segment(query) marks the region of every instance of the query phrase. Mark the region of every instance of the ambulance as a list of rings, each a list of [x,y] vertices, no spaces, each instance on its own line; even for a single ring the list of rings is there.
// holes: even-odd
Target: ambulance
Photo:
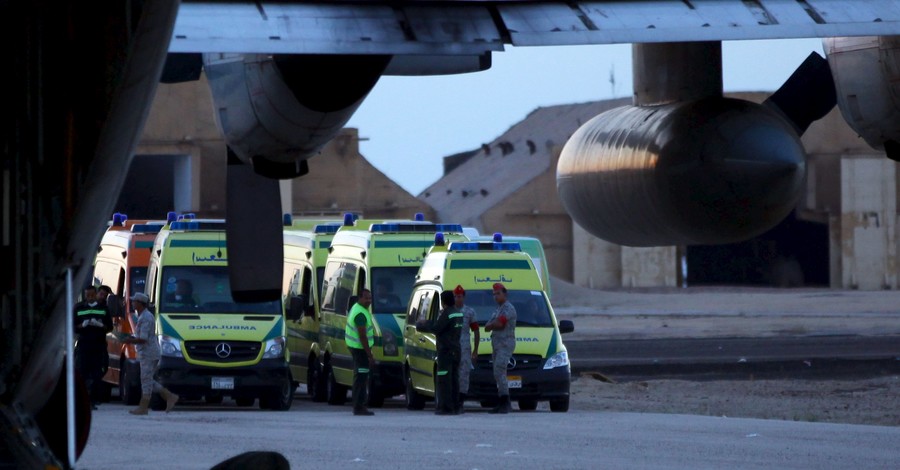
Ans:
[[[491,357],[490,333],[484,331],[484,326],[498,307],[493,298],[492,285],[500,282],[508,289],[508,299],[516,309],[516,348],[507,368],[511,401],[517,401],[520,410],[535,410],[539,401],[548,401],[551,412],[564,412],[568,410],[571,372],[568,356],[561,335],[575,330],[573,323],[567,320],[558,321],[531,256],[523,251],[519,243],[504,241],[501,234],[496,234],[491,242],[448,242],[437,236],[418,274],[407,311],[404,334],[405,347],[403,369],[407,407],[411,409],[422,409],[426,401],[435,397],[436,347],[434,334],[416,331],[415,324],[418,320],[436,320],[440,310],[440,292],[462,286],[466,292],[466,305],[474,309],[481,329],[477,360],[470,374],[468,399],[480,401],[483,406],[492,406],[498,397]]]
[[[548,298],[552,298],[552,294],[549,271],[545,254],[541,240],[535,237],[523,236],[513,236],[503,235],[502,237],[505,242],[514,242],[519,244],[522,250],[531,256],[534,265],[541,279],[544,289],[547,294]],[[494,236],[480,235],[475,237],[469,237],[471,241],[492,241]]]
[[[144,292],[147,270],[155,237],[166,222],[161,220],[129,220],[126,214],[115,213],[100,243],[94,262],[92,285],[108,285],[112,290],[112,295],[107,300],[113,323],[113,333],[107,335],[107,348],[109,359],[109,367],[103,378],[104,386],[102,393],[107,396],[112,386],[118,387],[120,399],[126,404],[135,405],[139,402],[141,394],[140,377],[140,366],[133,346],[122,343],[118,338],[122,335],[132,335],[132,325],[128,318],[128,312],[132,312],[129,297],[136,292]]]
[[[344,339],[347,315],[363,287],[371,290],[373,295],[372,311],[375,333],[373,352],[376,362],[376,372],[370,379],[368,406],[381,407],[385,398],[401,394],[405,391],[402,372],[403,334],[407,305],[417,274],[436,232],[444,232],[449,240],[467,241],[459,224],[435,224],[425,221],[421,214],[417,214],[414,220],[392,221],[377,221],[357,220],[353,227],[341,227],[333,238],[323,277],[321,307],[320,346],[327,401],[331,404],[343,404],[352,382],[353,369],[351,356]]]
[[[257,398],[261,409],[286,410],[290,408],[297,383],[292,378],[288,363],[289,352],[286,346],[283,304],[279,301],[252,303],[238,303],[232,299],[229,278],[225,228],[224,220],[187,219],[174,222],[162,229],[155,240],[147,280],[147,290],[155,310],[161,353],[157,380],[170,390],[189,399],[203,397],[208,403],[220,403],[225,395],[232,397],[239,406],[252,406]]]
[[[334,235],[342,224],[340,221],[328,220],[293,222],[286,215],[284,225],[284,272],[283,299],[286,316],[287,346],[290,352],[290,366],[292,375],[298,382],[307,384],[307,392],[313,401],[321,402],[325,400],[325,384],[322,379],[321,352],[319,346],[319,329],[321,316],[319,299],[321,295],[319,288],[324,271],[329,248]]]

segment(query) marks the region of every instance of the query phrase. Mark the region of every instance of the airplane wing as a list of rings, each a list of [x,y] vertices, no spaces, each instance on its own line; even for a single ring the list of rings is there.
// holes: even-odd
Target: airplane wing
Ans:
[[[315,2],[236,2],[188,0],[182,3],[169,52],[281,53],[304,54],[480,55],[486,52],[502,50],[505,44],[524,46],[705,41],[819,37],[892,35],[900,31],[900,2],[892,0],[729,0],[495,1]]]

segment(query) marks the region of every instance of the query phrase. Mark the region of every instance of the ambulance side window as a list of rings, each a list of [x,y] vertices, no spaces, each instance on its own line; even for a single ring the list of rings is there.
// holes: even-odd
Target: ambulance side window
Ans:
[[[438,294],[435,290],[430,297],[433,299],[430,310],[428,314],[429,320],[433,321],[437,319],[439,315],[440,309],[441,308],[440,301],[438,297]]]
[[[300,294],[304,296],[307,301],[307,306],[314,306],[314,301],[313,294],[311,286],[312,280],[312,272],[309,267],[305,267],[303,271],[300,290]]]
[[[325,274],[327,280],[323,285],[323,289],[324,295],[322,305],[323,310],[328,310],[340,315],[346,315],[349,308],[349,301],[355,287],[358,268],[353,263],[335,262],[329,262]]]
[[[427,314],[430,309],[432,301],[433,293],[432,291],[425,291],[420,302],[418,310],[418,316],[415,321],[426,319],[427,318]]]

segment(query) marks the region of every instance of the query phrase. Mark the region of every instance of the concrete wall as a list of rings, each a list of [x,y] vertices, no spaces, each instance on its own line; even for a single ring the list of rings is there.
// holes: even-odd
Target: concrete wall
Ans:
[[[839,223],[841,279],[841,287],[868,290],[897,288],[896,195],[896,163],[879,155],[845,157],[841,161],[840,171],[841,179],[841,207]]]

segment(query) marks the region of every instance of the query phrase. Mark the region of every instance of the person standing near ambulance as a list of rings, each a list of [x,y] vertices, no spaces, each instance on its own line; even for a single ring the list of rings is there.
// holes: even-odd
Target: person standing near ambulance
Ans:
[[[440,295],[442,309],[435,321],[421,320],[415,325],[418,331],[434,333],[437,347],[436,408],[435,414],[440,415],[458,414],[459,408],[459,379],[458,374],[460,359],[460,332],[463,326],[462,319],[463,315],[455,307],[455,300],[453,291],[442,291]]]
[[[99,302],[96,287],[88,286],[83,290],[84,300],[75,307],[73,320],[74,324],[74,332],[79,336],[75,350],[75,365],[85,382],[90,400],[92,409],[97,409],[99,391],[97,389],[108,367],[108,356],[106,346],[106,334],[112,330],[112,320],[105,305]]]
[[[465,305],[465,290],[460,284],[453,290],[456,309],[463,315],[462,326],[460,333],[460,351],[459,376],[459,400],[458,409],[461,413],[464,408],[463,406],[468,394],[470,372],[473,368],[473,364],[477,363],[478,350],[480,342],[480,331],[476,316],[476,311],[471,307]],[[474,335],[474,348],[470,339],[470,329]]]
[[[515,349],[516,343],[515,331],[517,316],[515,308],[507,299],[507,288],[501,283],[494,283],[493,288],[493,295],[498,307],[485,326],[485,331],[491,333],[493,368],[494,377],[497,384],[499,399],[498,405],[488,412],[505,414],[510,411],[510,401],[507,374],[507,367]]]
[[[124,338],[122,342],[128,344],[134,344],[140,364],[140,375],[142,394],[138,407],[128,412],[135,415],[147,415],[152,392],[158,392],[166,402],[166,412],[170,411],[179,400],[179,396],[171,392],[156,381],[153,377],[157,371],[160,359],[160,349],[155,330],[155,316],[146,308],[149,304],[149,298],[145,293],[137,292],[130,299],[137,314],[137,319],[134,326],[135,335],[131,337]]]
[[[345,331],[345,341],[351,353],[353,361],[353,382],[352,386],[353,414],[360,416],[370,416],[375,414],[367,409],[367,386],[372,370],[375,366],[375,360],[372,350],[375,334],[374,325],[369,308],[372,302],[372,293],[367,289],[362,289],[356,304],[352,307],[348,316]]]

